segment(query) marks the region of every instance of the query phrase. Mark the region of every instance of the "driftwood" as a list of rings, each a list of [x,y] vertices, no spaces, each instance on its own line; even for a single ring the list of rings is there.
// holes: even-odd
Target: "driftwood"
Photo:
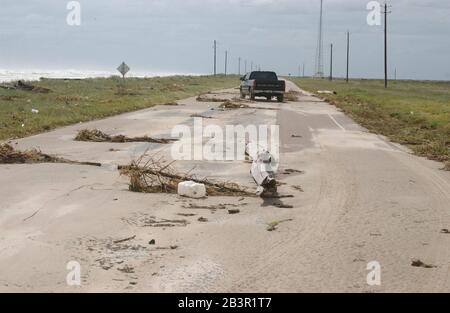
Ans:
[[[247,188],[241,186],[235,183],[227,182],[219,182],[211,181],[206,178],[199,178],[189,173],[183,174],[176,171],[172,166],[174,162],[168,163],[161,159],[158,160],[145,154],[136,161],[133,161],[129,166],[120,166],[119,171],[130,178],[129,189],[134,192],[157,193],[177,193],[178,184],[184,181],[192,181],[205,185],[208,195],[213,196],[255,196],[252,192],[247,191]],[[143,160],[144,158],[149,158],[145,163]]]
[[[41,151],[34,149],[24,151],[20,151],[15,149],[11,145],[7,144],[2,144],[0,147],[0,164],[20,164],[43,163],[60,163],[78,165],[85,165],[101,167],[100,163],[74,161],[42,153]]]
[[[38,93],[50,93],[51,91],[50,89],[42,87],[32,85],[21,80],[18,81],[18,82],[14,84],[15,89],[20,90],[33,92]]]
[[[146,136],[140,137],[132,137],[132,138],[121,135],[111,136],[106,134],[99,130],[95,129],[89,130],[91,129],[83,129],[85,130],[80,130],[75,138],[76,141],[101,142],[123,143],[132,142],[144,142],[164,144],[169,144],[177,139],[158,139]]]

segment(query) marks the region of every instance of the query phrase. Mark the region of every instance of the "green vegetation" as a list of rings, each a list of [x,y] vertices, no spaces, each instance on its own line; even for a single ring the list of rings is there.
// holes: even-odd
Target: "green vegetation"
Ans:
[[[123,88],[122,79],[118,77],[78,80],[65,80],[43,79],[37,82],[30,83],[37,87],[33,91],[0,89],[0,139],[22,137],[62,126],[106,117],[126,112],[150,107],[160,104],[172,103],[177,100],[219,89],[238,86],[239,81],[237,76],[224,76],[220,75],[216,77],[208,76],[193,77],[189,76],[177,76],[161,78],[128,78]],[[46,88],[51,89],[50,93],[45,93]],[[40,111],[33,114],[32,109]]]
[[[336,91],[336,95],[319,95],[334,104],[359,123],[371,131],[385,135],[393,141],[409,146],[417,154],[438,161],[447,162],[446,168],[450,168],[450,82],[410,81],[392,81],[388,89],[384,89],[384,82],[379,80],[353,80],[347,83],[343,80],[334,81],[310,79],[292,79],[295,83],[305,90],[315,93],[319,90],[327,90]]]

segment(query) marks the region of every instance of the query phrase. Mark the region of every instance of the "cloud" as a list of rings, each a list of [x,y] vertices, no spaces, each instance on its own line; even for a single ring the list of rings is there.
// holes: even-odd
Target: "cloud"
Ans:
[[[137,68],[190,72],[209,72],[212,68],[212,42],[215,38],[219,43],[219,60],[222,64],[224,51],[229,49],[231,68],[237,68],[237,56],[283,73],[295,72],[299,64],[305,62],[309,73],[313,71],[318,24],[319,0],[80,0],[82,11],[82,26],[70,27],[65,23],[67,12],[67,1],[55,0],[2,0],[2,9],[0,13],[0,37],[2,41],[0,52],[0,67],[30,67],[37,64],[41,67],[80,67],[91,66],[97,69],[111,69],[119,61],[126,60]],[[448,38],[450,1],[446,0],[390,0],[392,13],[389,17],[391,67],[396,67],[407,77],[444,78],[450,70],[450,65],[446,58],[450,53],[450,44]],[[348,29],[352,34],[352,75],[368,77],[382,77],[382,27],[369,27],[366,23],[366,5],[369,0],[324,0],[324,14],[325,46],[335,43],[336,73],[344,73],[345,47],[345,34]],[[421,68],[416,68],[417,60],[422,60]]]

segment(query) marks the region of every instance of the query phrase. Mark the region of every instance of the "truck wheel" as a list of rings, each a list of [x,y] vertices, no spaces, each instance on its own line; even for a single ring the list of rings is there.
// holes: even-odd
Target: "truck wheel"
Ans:
[[[277,97],[278,102],[284,102],[284,95],[281,95]]]
[[[251,89],[249,89],[249,96],[251,100],[255,100],[255,95]]]
[[[241,99],[245,99],[245,95],[242,90],[241,88],[240,93],[240,97]]]
[[[267,101],[271,101],[272,99],[272,97],[270,96],[268,96],[266,97]]]

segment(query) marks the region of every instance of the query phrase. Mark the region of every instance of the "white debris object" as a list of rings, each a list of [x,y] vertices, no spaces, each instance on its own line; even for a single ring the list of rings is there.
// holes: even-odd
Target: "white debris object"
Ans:
[[[316,92],[319,94],[336,94],[336,92],[334,91],[324,90],[320,90]]]
[[[257,159],[253,161],[251,169],[251,174],[255,181],[258,186],[256,194],[260,196],[264,193],[276,193],[277,189],[277,184],[275,178],[275,173],[272,166],[273,156],[268,152],[266,151],[259,154]]]
[[[39,110],[35,109],[32,109],[31,112],[36,114],[39,113]]]
[[[267,148],[264,146],[254,142],[248,142],[246,146],[246,153],[252,160],[256,161],[261,153],[263,153],[267,152]]]
[[[192,181],[186,181],[178,184],[178,195],[197,199],[206,197],[206,188],[204,184],[200,184]]]

